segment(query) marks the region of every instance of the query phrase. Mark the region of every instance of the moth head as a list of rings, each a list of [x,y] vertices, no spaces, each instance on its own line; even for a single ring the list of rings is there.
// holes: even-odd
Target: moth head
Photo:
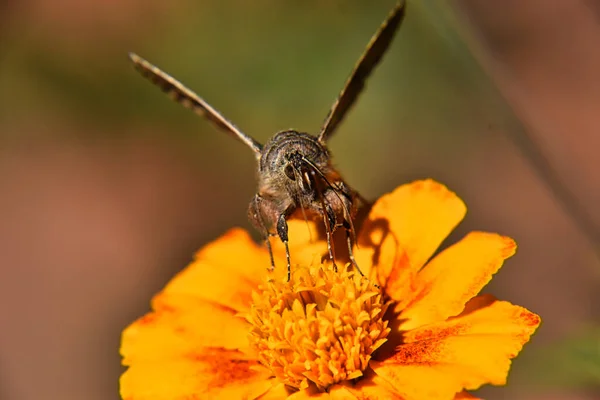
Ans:
[[[291,181],[295,182],[303,193],[307,193],[313,190],[314,186],[314,177],[316,172],[315,168],[305,157],[300,150],[295,150],[285,155],[285,164],[283,171],[286,177]]]

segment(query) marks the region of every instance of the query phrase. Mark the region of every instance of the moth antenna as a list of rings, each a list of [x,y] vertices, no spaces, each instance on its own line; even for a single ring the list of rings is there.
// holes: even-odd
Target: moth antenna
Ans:
[[[329,256],[333,266],[334,271],[337,272],[338,270],[335,259],[335,250],[332,242],[333,238],[333,231],[330,225],[329,216],[327,212],[325,201],[322,191],[317,189],[316,191],[323,211],[323,221],[325,226],[326,234],[326,238]],[[317,168],[310,171],[314,174],[315,173],[320,173]],[[318,183],[315,184],[318,185]]]
[[[303,161],[307,163],[325,182],[329,188],[331,188],[340,201],[341,204],[344,210],[344,214],[348,217],[347,220],[350,224],[350,228],[354,242],[356,243],[356,235],[354,225],[349,211],[338,192],[340,191],[335,187],[332,184],[317,166],[305,157],[302,157]]]
[[[130,52],[129,57],[135,69],[144,77],[157,86],[171,98],[178,103],[191,110],[210,121],[216,126],[247,145],[254,153],[256,158],[259,160],[262,148],[262,145],[252,138],[244,133],[231,122],[194,92],[177,80],[151,63],[134,53]]]
[[[310,227],[306,212],[302,198],[301,196],[299,200],[300,204],[301,212],[303,216],[303,218],[306,224],[307,229],[309,233],[309,238],[311,243],[313,243],[313,238],[312,231]],[[297,181],[302,178],[301,177],[296,169],[293,169],[295,178]]]
[[[402,21],[405,14],[405,0],[399,1],[367,45],[366,49],[359,59],[341,91],[329,112],[318,136],[318,140],[321,144],[325,144],[335,131],[357,99],[364,88],[367,79],[378,64],[389,47],[399,26]]]

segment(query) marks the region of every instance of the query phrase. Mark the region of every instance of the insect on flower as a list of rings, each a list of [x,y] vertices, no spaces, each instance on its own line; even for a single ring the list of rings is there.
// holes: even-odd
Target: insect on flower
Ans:
[[[331,237],[337,228],[344,228],[351,264],[363,275],[354,258],[352,247],[355,240],[353,220],[360,204],[363,200],[358,193],[347,184],[333,165],[327,143],[359,96],[367,79],[388,48],[404,16],[405,8],[404,1],[399,1],[370,41],[354,68],[328,114],[320,131],[316,136],[293,130],[287,130],[276,133],[266,144],[262,145],[239,129],[199,96],[174,78],[134,53],[128,54],[136,70],[160,88],[174,100],[209,120],[218,127],[244,143],[253,151],[258,163],[258,190],[250,203],[248,213],[250,221],[261,233],[268,248],[271,259],[271,269],[275,266],[269,237],[277,235],[286,248],[288,282],[291,272],[287,219],[292,218],[322,218],[325,228],[329,256],[335,268],[335,252]]]

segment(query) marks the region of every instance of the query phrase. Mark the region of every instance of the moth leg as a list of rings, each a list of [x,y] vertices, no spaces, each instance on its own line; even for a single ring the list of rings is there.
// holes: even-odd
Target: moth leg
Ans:
[[[268,269],[270,271],[274,271],[275,267],[274,255],[273,254],[272,247],[270,241],[270,236],[272,235],[267,232],[264,235],[264,240],[270,257],[270,261],[271,265]]]
[[[365,276],[364,274],[358,265],[355,259],[353,252],[353,241],[352,236],[353,238],[352,231],[349,225],[345,220],[343,225],[345,229],[346,233],[346,237],[348,249],[348,255],[351,262],[355,269],[359,272],[361,276]]]
[[[347,220],[343,220],[343,225],[344,229],[345,227],[348,250],[348,255],[352,265],[359,273],[363,278],[365,275],[360,268],[355,259],[353,251],[353,245],[354,231],[352,230],[352,226]],[[374,284],[375,287],[380,288],[379,284]]]
[[[249,209],[249,219],[255,226],[259,231],[262,236],[268,250],[270,258],[270,264],[269,271],[273,271],[275,268],[275,263],[270,238],[272,235],[268,230],[262,215],[261,206],[263,198],[256,194],[250,204]]]
[[[280,239],[283,243],[285,247],[287,263],[287,282],[289,282],[291,278],[291,267],[290,254],[288,242],[288,227],[287,222],[288,212],[283,212],[285,213],[280,214],[278,218],[277,225],[277,233]]]
[[[339,271],[335,262],[335,252],[334,247],[332,243],[332,236],[336,226],[336,216],[333,208],[327,205],[323,214],[323,218],[326,230],[326,238],[329,256],[332,262],[333,266],[335,272]]]

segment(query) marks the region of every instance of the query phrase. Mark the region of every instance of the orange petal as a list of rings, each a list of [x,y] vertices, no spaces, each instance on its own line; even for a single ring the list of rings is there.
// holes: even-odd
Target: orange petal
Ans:
[[[473,232],[439,254],[418,273],[414,281],[414,292],[407,305],[399,303],[395,311],[401,311],[400,318],[406,321],[400,325],[402,330],[408,330],[457,315],[463,310],[465,303],[473,297],[488,283],[492,276],[501,266],[504,260],[513,255],[516,249],[516,243],[511,239],[500,235],[480,232]]]
[[[297,391],[290,395],[285,399],[290,400],[303,400],[318,399],[325,400],[330,399],[329,393],[325,392],[319,392],[314,386],[310,386],[309,388]]]
[[[241,318],[236,316],[235,310],[227,307],[190,296],[180,295],[167,296],[163,294],[156,297],[153,301],[153,307],[156,311],[139,319],[131,325],[123,332],[121,350],[124,365],[130,365],[132,361],[162,360],[166,358],[175,358],[200,348],[213,346],[234,349],[248,346],[247,333],[247,323]]]
[[[343,384],[334,386],[330,392],[332,400],[344,400],[348,399],[365,400],[405,400],[383,379],[374,373],[370,369],[365,372],[365,376],[354,385],[348,382],[344,382]],[[347,397],[349,393],[352,397]]]
[[[124,400],[168,400],[207,399],[241,399],[245,398],[254,399],[269,390],[273,385],[269,372],[252,361],[245,359],[241,352],[214,348],[206,350],[202,353],[192,353],[178,359],[166,360],[160,360],[144,363],[136,363],[127,370],[121,377],[121,395]]]
[[[196,297],[218,303],[242,312],[248,310],[251,300],[251,294],[265,275],[270,262],[267,250],[259,246],[253,241],[246,231],[238,228],[230,231],[198,252],[194,261],[171,281],[164,290],[167,295],[174,294],[182,294]]]
[[[361,230],[358,241],[359,246],[355,253],[358,263],[366,274],[372,277],[369,268],[376,267],[377,278],[381,284],[386,286],[386,292],[395,300],[402,298],[407,278],[405,274],[418,271],[432,255],[441,243],[463,218],[466,212],[466,208],[463,202],[443,185],[431,180],[423,180],[400,186],[392,192],[380,198],[373,207]]]
[[[287,399],[289,395],[289,391],[283,383],[279,383],[271,387],[268,391],[257,398],[256,400],[276,400]]]
[[[336,385],[329,390],[330,399],[333,400],[356,400],[360,399],[355,396],[347,387],[339,385]]]
[[[396,353],[381,362],[371,361],[373,370],[392,385],[406,400],[452,398],[463,389],[473,390],[487,383],[501,385],[505,384],[511,361],[515,357],[537,328],[540,322],[540,317],[523,308],[501,301],[489,301],[490,297],[474,298],[472,303],[483,306],[477,309],[471,304],[467,305],[466,312],[451,320],[429,325],[405,333],[404,343],[396,348]]]
[[[451,374],[452,368],[445,369],[430,365],[417,365],[383,364],[374,362],[373,366],[377,374],[379,375],[390,384],[400,393],[400,397],[404,400],[439,400],[443,399],[452,400],[455,393],[459,392],[462,388],[459,381]]]

